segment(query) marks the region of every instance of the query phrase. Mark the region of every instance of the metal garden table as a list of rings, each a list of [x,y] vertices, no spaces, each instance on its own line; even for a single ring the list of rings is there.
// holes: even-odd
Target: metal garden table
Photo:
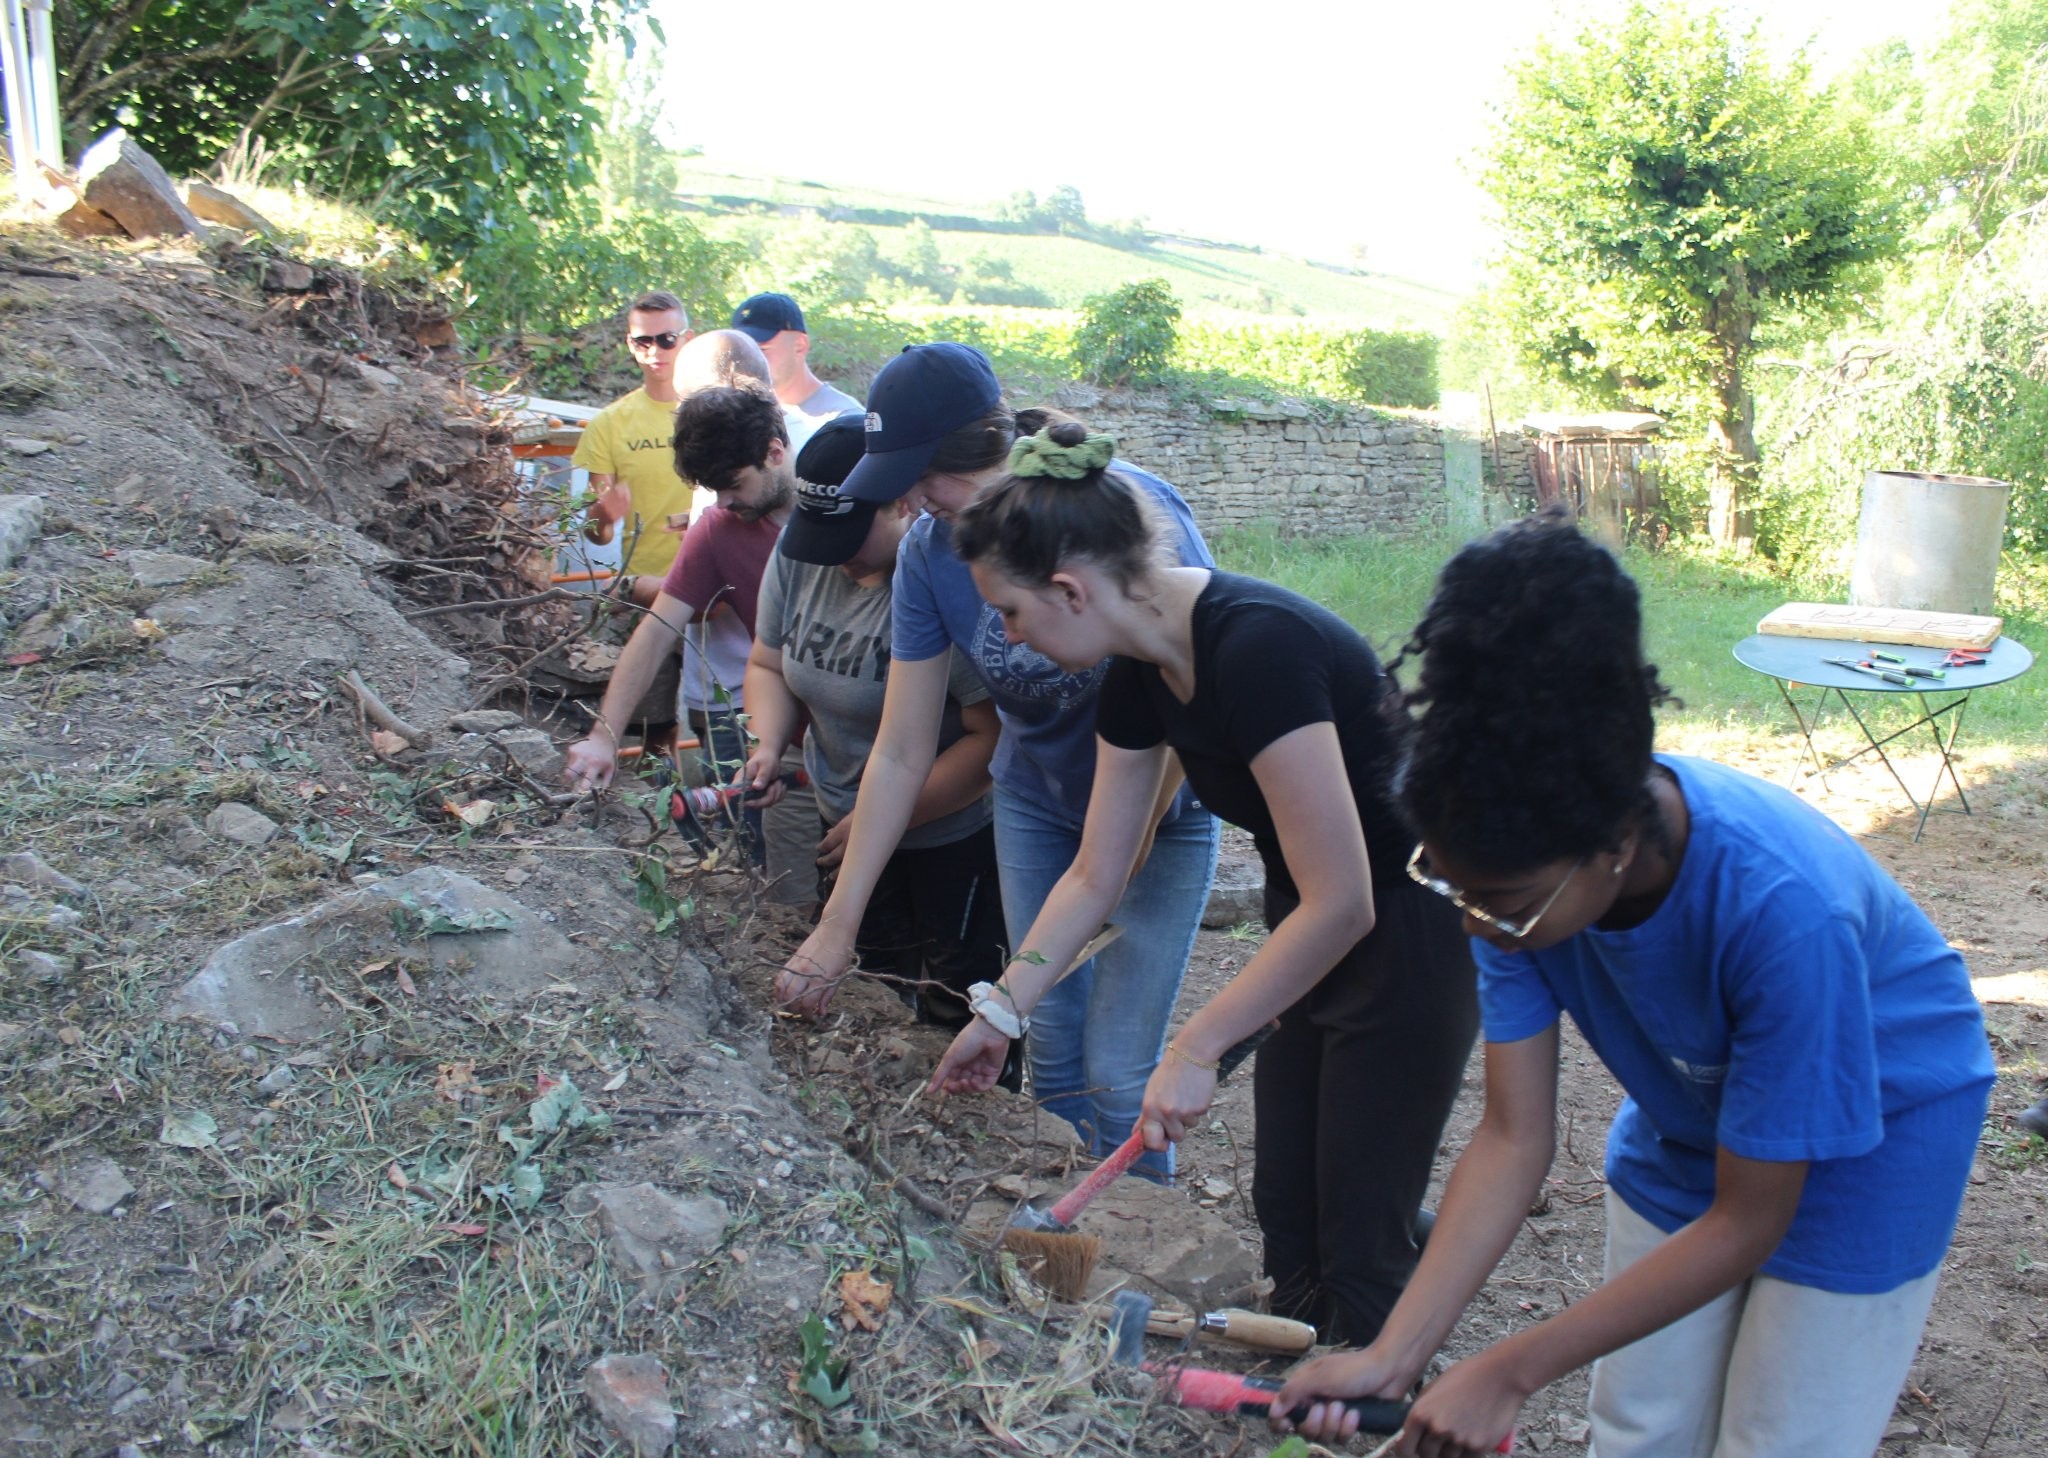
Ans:
[[[1772,678],[1798,725],[1802,743],[1786,782],[1794,786],[1809,763],[1826,790],[1826,774],[1874,752],[1920,817],[1912,839],[1918,842],[1945,778],[1952,787],[1964,813],[1972,813],[1953,765],[1953,752],[1972,692],[2014,679],[2032,668],[2033,654],[2007,636],[1996,640],[1978,665],[1946,667],[1944,680],[1913,679],[1904,686],[1827,661],[1830,657],[1868,660],[1873,649],[1899,655],[1912,667],[1941,669],[1945,649],[1771,635],[1752,635],[1735,646],[1734,656],[1743,666]],[[1914,796],[1885,748],[1924,725],[1940,755],[1940,764],[1925,801]],[[1832,699],[1838,701],[1862,733],[1866,746],[1830,762],[1824,761],[1813,740]],[[1919,718],[1880,736],[1854,702],[1853,694],[1912,695],[1918,702]],[[1820,691],[1809,709],[1803,709],[1792,691],[1803,685]],[[1898,664],[1879,664],[1897,670]]]

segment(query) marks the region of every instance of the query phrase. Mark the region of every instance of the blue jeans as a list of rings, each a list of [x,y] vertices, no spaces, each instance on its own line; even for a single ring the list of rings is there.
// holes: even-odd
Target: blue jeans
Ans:
[[[1105,1156],[1128,1137],[1137,1120],[1146,1083],[1162,1055],[1172,1014],[1215,870],[1219,833],[1215,819],[1205,811],[1190,811],[1161,827],[1149,858],[1111,915],[1125,934],[1102,953],[1074,970],[1034,1007],[1029,1045],[1032,1091],[1041,1106],[1071,1123],[1092,1155]],[[1047,897],[1079,852],[1081,831],[1042,806],[999,788],[995,800],[996,847],[1005,917],[1014,949],[1025,936]],[[1174,1166],[1172,1150],[1163,1155],[1148,1152],[1134,1168],[1158,1178],[1171,1178]]]

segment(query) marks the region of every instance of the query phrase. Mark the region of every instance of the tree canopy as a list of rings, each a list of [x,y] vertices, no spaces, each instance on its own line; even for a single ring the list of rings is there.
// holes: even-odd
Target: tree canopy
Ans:
[[[381,210],[432,242],[462,251],[487,234],[496,219],[557,204],[592,178],[594,109],[589,80],[593,48],[647,0],[84,0],[58,0],[55,10],[66,133],[80,144],[118,122],[174,171],[199,170],[254,137],[291,162],[306,181],[340,195],[382,203]]]
[[[1736,35],[1718,15],[1675,4],[1634,3],[1619,21],[1586,31],[1568,45],[1542,44],[1517,68],[1489,150],[1484,184],[1500,210],[1511,290],[1519,299],[1524,344],[1547,370],[1583,388],[1707,425],[1713,470],[1712,530],[1722,541],[1748,536],[1741,493],[1756,460],[1753,399],[1746,369],[1760,326],[1794,317],[1821,319],[1847,307],[1854,270],[1897,247],[1896,211],[1878,180],[1870,142],[1851,114],[1812,84],[1802,57],[1776,62],[1764,52],[1755,30]]]

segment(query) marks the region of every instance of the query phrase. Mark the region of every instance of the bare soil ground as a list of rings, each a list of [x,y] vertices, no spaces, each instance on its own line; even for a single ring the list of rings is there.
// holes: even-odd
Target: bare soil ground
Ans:
[[[649,790],[562,804],[531,741],[449,726],[482,700],[520,708],[559,742],[576,727],[499,690],[566,626],[563,615],[409,612],[515,594],[537,579],[530,525],[510,503],[504,450],[395,307],[333,272],[309,295],[265,296],[246,261],[0,233],[0,434],[47,450],[0,449],[0,491],[45,498],[42,538],[0,581],[8,664],[0,681],[0,852],[31,851],[76,890],[11,861],[0,880],[0,1454],[592,1454],[621,1450],[583,1395],[589,1364],[606,1353],[647,1353],[664,1363],[683,1453],[1268,1453],[1264,1428],[1159,1409],[1145,1380],[1106,1370],[1098,1325],[1070,1309],[1047,1313],[973,1230],[1073,1173],[1071,1142],[1023,1100],[915,1098],[944,1035],[913,1026],[885,988],[853,986],[821,1027],[768,1019],[765,982],[802,929],[757,906],[747,879],[681,855]],[[1988,1008],[2002,1073],[1969,1203],[1892,1453],[1938,1442],[1993,1456],[2042,1447],[2042,1146],[2009,1132],[2042,1073],[2048,777],[2036,759],[1989,753],[1965,766],[1975,817],[1936,814],[1919,846],[1905,843],[1890,783],[1846,775],[1827,802],[1921,899],[2001,999]],[[287,966],[256,968],[244,1018],[166,1020],[166,1001],[230,939],[434,865],[531,909],[555,960],[521,982],[509,933],[393,912]],[[1601,1139],[1618,1094],[1595,1059],[1568,1048],[1562,1150],[1546,1203],[1452,1341],[1452,1358],[1570,1302],[1599,1279]],[[1184,1147],[1182,1188],[1103,1208],[1111,1264],[1143,1282],[1147,1256],[1171,1245],[1211,1258],[1218,1283],[1252,1272],[1248,1081]],[[623,1240],[590,1191],[648,1183],[710,1218],[697,1229]],[[1580,1451],[1581,1380],[1539,1394],[1525,1418],[1528,1449]],[[376,746],[340,677],[354,669],[434,742]],[[1183,999],[1191,1007],[1244,963],[1256,933],[1204,933]],[[253,1034],[272,984],[299,987],[328,1023],[298,1040]],[[229,803],[261,811],[277,833],[243,845],[207,825]],[[1785,746],[1767,738],[1699,747],[1773,771]],[[1443,1150],[1447,1170],[1479,1112],[1475,1069]],[[815,1314],[845,1372],[805,1360],[800,1328]],[[79,279],[23,278],[9,263],[76,272]],[[543,1129],[544,1108],[603,1115]]]

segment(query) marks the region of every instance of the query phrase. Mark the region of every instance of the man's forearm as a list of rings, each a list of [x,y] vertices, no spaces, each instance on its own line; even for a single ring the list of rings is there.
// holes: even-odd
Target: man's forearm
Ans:
[[[683,616],[673,623],[658,610],[644,616],[628,640],[612,672],[600,708],[600,721],[616,746],[632,714],[655,679],[666,656],[676,651],[678,636],[692,614],[687,605],[670,600]]]

